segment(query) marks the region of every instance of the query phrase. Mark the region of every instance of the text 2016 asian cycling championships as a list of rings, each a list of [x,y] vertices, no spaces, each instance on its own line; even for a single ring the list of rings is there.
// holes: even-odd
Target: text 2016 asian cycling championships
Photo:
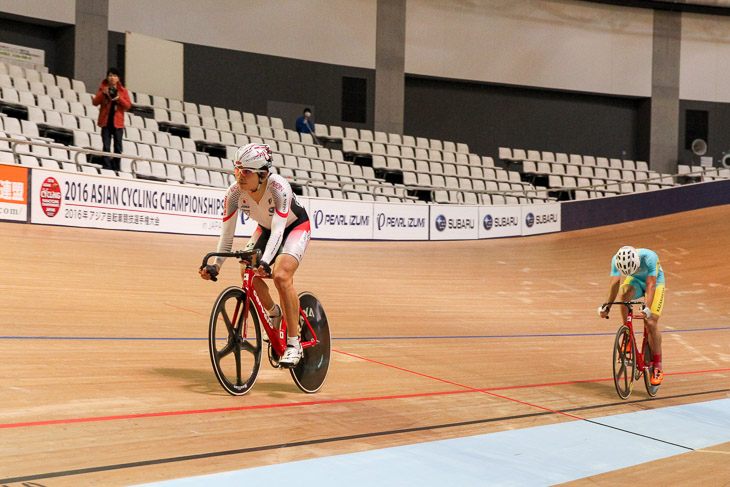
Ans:
[[[148,209],[210,215],[223,215],[223,198],[219,198],[178,193],[173,190],[160,191],[125,187],[124,188],[103,184],[76,183],[66,181],[65,201],[81,203],[92,203],[140,209]]]

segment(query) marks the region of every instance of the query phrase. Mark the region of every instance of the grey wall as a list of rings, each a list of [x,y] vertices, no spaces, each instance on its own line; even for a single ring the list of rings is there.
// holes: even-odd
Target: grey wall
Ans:
[[[650,144],[650,158],[649,165],[651,169],[661,173],[673,174],[677,172],[677,163],[675,156],[678,144],[679,108],[680,76],[680,58],[682,27],[682,18],[680,12],[656,11],[654,15],[653,49],[652,60],[652,82]]]
[[[402,134],[403,129],[404,66],[405,62],[406,12],[406,0],[378,0],[377,4],[376,43],[376,81],[375,119],[374,128],[379,131]]]
[[[680,104],[679,127],[679,136],[678,159],[681,164],[692,164],[695,159],[691,151],[685,149],[686,110],[704,110],[708,112],[708,149],[705,155],[713,157],[715,161],[715,166],[719,166],[719,160],[722,156],[724,152],[730,152],[730,103],[722,103],[682,100],[681,99]]]
[[[472,152],[496,157],[499,146],[616,157],[636,158],[640,147],[640,109],[643,99],[625,98],[584,94],[407,76],[405,99],[405,133],[468,143]]]
[[[46,65],[51,73],[72,78],[74,73],[74,26],[11,15],[0,12],[0,41],[23,46],[45,50]]]
[[[94,90],[98,81],[99,73],[105,73],[107,69],[108,17],[108,0],[75,0],[76,16],[74,39],[74,78],[83,81],[86,85],[88,90]]]
[[[185,44],[184,56],[185,62],[184,94],[186,101],[236,109],[253,113],[266,114],[268,100],[316,106],[315,122],[336,125],[372,129],[374,116],[375,70],[299,60],[189,44]],[[341,120],[342,76],[367,78],[367,122],[363,124],[343,124]],[[294,120],[284,120],[285,126],[293,128]]]
[[[184,43],[184,100],[196,103],[228,108],[259,114],[267,114],[267,107],[278,105],[270,102],[280,102],[302,106],[314,107],[313,115],[316,123],[372,129],[374,118],[375,70],[313,62]],[[342,76],[358,77],[367,79],[367,120],[366,124],[342,123],[341,116]],[[108,49],[110,64],[123,68],[123,58],[118,60],[118,54],[125,44],[125,34],[110,32]],[[283,120],[286,128],[294,128],[295,119]],[[301,110],[297,110],[297,116],[301,115]]]

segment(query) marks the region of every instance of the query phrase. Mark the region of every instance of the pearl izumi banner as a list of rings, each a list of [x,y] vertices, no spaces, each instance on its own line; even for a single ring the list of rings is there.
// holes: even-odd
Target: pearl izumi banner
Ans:
[[[221,230],[225,189],[205,188],[87,175],[73,172],[38,170],[32,172],[31,223],[126,230],[204,235],[219,235]],[[257,225],[241,213],[236,232],[236,236],[251,236]]]
[[[390,203],[375,203],[373,215],[373,239],[378,240],[429,240],[429,205]]]
[[[308,211],[313,238],[356,240],[362,239],[370,241],[373,237],[373,203],[367,202],[335,200],[327,199],[310,199]]]

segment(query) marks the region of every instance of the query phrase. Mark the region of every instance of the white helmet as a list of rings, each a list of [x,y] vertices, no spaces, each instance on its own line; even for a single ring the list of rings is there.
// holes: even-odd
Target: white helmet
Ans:
[[[623,246],[618,251],[615,257],[615,264],[618,270],[627,275],[634,275],[639,269],[641,264],[637,250],[633,247],[629,246]]]
[[[234,156],[233,163],[236,168],[256,171],[263,170],[268,170],[272,164],[272,152],[269,145],[252,143],[239,148]]]

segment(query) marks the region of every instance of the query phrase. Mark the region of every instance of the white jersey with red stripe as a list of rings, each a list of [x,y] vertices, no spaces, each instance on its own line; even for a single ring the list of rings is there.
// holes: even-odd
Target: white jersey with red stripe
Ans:
[[[297,225],[309,220],[306,212],[295,196],[289,183],[282,176],[275,174],[270,174],[267,181],[265,191],[259,202],[255,201],[249,192],[240,189],[237,182],[230,186],[225,196],[224,207],[223,226],[218,246],[218,252],[231,252],[238,212],[241,211],[258,223],[261,227],[271,232],[261,259],[268,263],[272,263],[281,245],[285,230],[291,226]],[[225,258],[217,257],[215,264],[222,265]]]

